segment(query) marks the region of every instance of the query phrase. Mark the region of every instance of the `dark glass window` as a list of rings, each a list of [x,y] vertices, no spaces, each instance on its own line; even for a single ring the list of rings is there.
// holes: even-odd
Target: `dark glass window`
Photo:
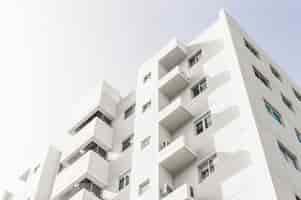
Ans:
[[[122,143],[122,151],[124,151],[130,147],[131,145],[132,147],[133,141],[133,135],[134,137],[133,133],[132,135],[125,139]]]
[[[294,88],[293,87],[293,91],[296,97],[300,102],[301,100],[301,94]]]
[[[299,170],[299,167],[297,157],[289,150],[281,143],[278,140],[278,146],[280,150],[281,151],[284,158],[286,160],[288,164],[292,166],[297,170]]]
[[[134,104],[132,105],[127,109],[126,110],[124,113],[124,119],[126,119],[130,116],[135,112],[135,105],[137,104]]]
[[[119,191],[123,189],[124,188],[129,185],[130,181],[130,170],[129,170],[123,174],[119,177],[119,185],[118,187]]]
[[[203,91],[207,89],[207,80],[208,79],[204,78],[196,84],[191,88],[193,98],[194,97],[195,97],[202,93]]]
[[[282,116],[270,103],[265,100],[264,101],[266,109],[271,116],[279,123],[282,125],[284,124],[283,121]]]
[[[214,173],[215,169],[215,164],[217,156],[217,154],[215,154],[210,157],[210,158],[203,162],[198,166],[199,176],[199,181],[201,182],[207,178],[213,173]]]
[[[280,74],[276,68],[274,68],[271,64],[270,67],[272,73],[278,80],[282,81],[281,75]]]
[[[196,134],[198,135],[202,133],[212,125],[211,113],[210,111],[208,112],[202,116],[196,121],[195,120]]]
[[[256,77],[267,87],[271,89],[270,82],[262,73],[253,66],[253,70]]]
[[[198,63],[201,58],[202,54],[202,50],[201,49],[197,51],[193,56],[188,59],[189,66],[191,67],[197,63]]]
[[[294,108],[292,102],[286,97],[282,94],[281,93],[281,97],[283,102],[290,110],[294,112]]]
[[[245,47],[247,47],[247,48],[252,54],[258,58],[260,58],[259,52],[257,51],[255,47],[252,47],[254,46],[245,39],[244,40]]]
[[[142,112],[145,112],[151,105],[151,101],[149,101],[145,103],[142,107]]]

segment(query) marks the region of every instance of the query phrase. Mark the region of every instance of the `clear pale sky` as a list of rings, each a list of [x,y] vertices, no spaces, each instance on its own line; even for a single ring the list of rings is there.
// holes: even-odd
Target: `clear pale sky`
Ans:
[[[271,56],[279,64],[287,71],[289,75],[301,85],[300,39],[301,33],[301,0],[254,0],[250,1],[234,0],[212,0],[208,1],[192,0],[53,0],[1,0],[0,5],[0,87],[1,95],[0,106],[1,128],[0,151],[1,164],[0,169],[0,188],[8,188],[19,187],[15,182],[17,176],[37,159],[50,143],[56,143],[66,132],[68,128],[65,122],[70,118],[72,105],[77,102],[80,96],[85,94],[88,89],[95,86],[104,78],[126,95],[135,86],[137,69],[141,63],[164,45],[174,36],[184,41],[189,41],[217,18],[219,9],[224,7],[242,26]]]

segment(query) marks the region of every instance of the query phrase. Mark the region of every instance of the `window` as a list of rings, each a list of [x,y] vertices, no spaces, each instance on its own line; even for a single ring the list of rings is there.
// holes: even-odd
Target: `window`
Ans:
[[[198,63],[198,62],[200,59],[202,54],[202,50],[201,49],[199,50],[190,58],[189,57],[188,63],[189,61],[189,66],[191,67],[197,63]]]
[[[296,200],[301,200],[301,198],[296,195],[295,196]]]
[[[142,140],[140,145],[141,149],[143,149],[150,144],[150,142],[151,136],[150,136],[146,137],[146,138]]]
[[[195,121],[196,133],[198,135],[202,133],[212,125],[211,113],[210,111],[206,113],[197,120]]]
[[[149,73],[145,75],[143,79],[143,83],[146,83],[151,77],[151,72],[149,72]]]
[[[145,112],[151,105],[151,101],[148,101],[148,102],[144,104],[142,108],[142,112]]]
[[[296,97],[300,102],[301,100],[301,94],[294,88],[293,87],[293,91]]]
[[[245,47],[247,47],[252,54],[258,58],[260,58],[259,52],[253,47],[254,46],[250,44],[252,43],[249,43],[245,38],[244,41]]]
[[[292,166],[297,170],[299,170],[299,168],[297,158],[294,154],[287,149],[283,144],[278,141],[278,146],[280,150],[281,151],[284,158],[287,162],[288,164]]]
[[[262,83],[267,87],[271,89],[270,82],[262,73],[253,66],[253,70],[256,77],[260,80],[261,80]]]
[[[40,167],[40,164],[38,164],[33,170],[34,173],[36,173]]]
[[[286,97],[282,94],[281,93],[281,97],[283,102],[290,110],[294,112],[294,108],[292,102]]]
[[[301,144],[301,132],[297,129],[295,127],[295,132],[298,140]]]
[[[264,101],[266,109],[275,120],[282,125],[284,124],[283,121],[282,116],[270,103],[265,100]]]
[[[215,163],[216,161],[217,155],[216,153],[211,156],[205,161],[201,163],[198,167],[199,178],[199,182],[202,182],[203,181],[213,173],[214,173],[215,169]]]
[[[144,194],[142,193],[146,192],[149,187],[150,181],[151,180],[147,179],[140,184],[139,185],[139,195]]]
[[[137,104],[134,104],[132,105],[128,108],[125,110],[124,115],[124,119],[126,119],[133,114],[135,110],[135,105]]]
[[[79,191],[80,190],[84,188],[85,189],[90,192],[91,192],[97,197],[101,199],[102,199],[102,189],[98,186],[88,179],[87,178],[83,180],[80,183],[74,187],[74,189]]]
[[[130,181],[130,170],[126,171],[126,172],[119,176],[119,184],[118,189],[119,191],[123,189],[124,188],[129,185]]]
[[[278,80],[282,81],[281,75],[280,74],[276,68],[274,68],[271,64],[270,67],[272,73]]]
[[[86,120],[77,127],[74,130],[75,133],[78,132],[93,120],[95,119],[93,118],[97,118],[96,117],[104,122],[108,125],[111,126],[112,122],[112,120],[106,116],[100,111],[99,110],[97,111]]]
[[[131,135],[122,142],[122,152],[129,148],[133,143],[133,140],[134,134]]]
[[[208,79],[204,78],[196,84],[191,88],[193,98],[194,97],[195,97],[202,93],[207,87],[207,80]]]

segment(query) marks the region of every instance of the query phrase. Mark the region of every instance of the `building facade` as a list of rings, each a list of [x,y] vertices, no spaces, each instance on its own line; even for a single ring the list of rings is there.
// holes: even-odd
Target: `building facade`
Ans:
[[[294,84],[280,67],[271,60],[239,26],[233,18],[221,11],[217,20],[190,43],[184,44],[174,39],[141,66],[138,73],[136,90],[124,98],[117,91],[104,81],[98,92],[99,97],[89,108],[80,113],[69,131],[70,137],[60,150],[51,146],[40,164],[24,173],[22,177],[28,187],[28,192],[24,199],[31,200],[160,200],[241,200],[267,199],[274,200],[301,200],[301,194],[301,114],[301,89]]]

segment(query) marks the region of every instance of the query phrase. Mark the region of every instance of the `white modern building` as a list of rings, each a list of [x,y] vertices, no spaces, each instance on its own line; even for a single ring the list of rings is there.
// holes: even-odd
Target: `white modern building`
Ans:
[[[27,200],[243,200],[301,200],[301,89],[289,79],[286,73],[242,30],[234,19],[221,10],[217,20],[193,40],[189,43],[185,44],[173,39],[139,68],[136,90],[124,98],[104,81],[98,92],[99,96],[93,104],[85,105],[90,108],[79,113],[69,130],[70,138],[61,149],[50,147],[43,160],[31,169],[26,171],[21,177],[26,183],[28,192],[23,198]]]

